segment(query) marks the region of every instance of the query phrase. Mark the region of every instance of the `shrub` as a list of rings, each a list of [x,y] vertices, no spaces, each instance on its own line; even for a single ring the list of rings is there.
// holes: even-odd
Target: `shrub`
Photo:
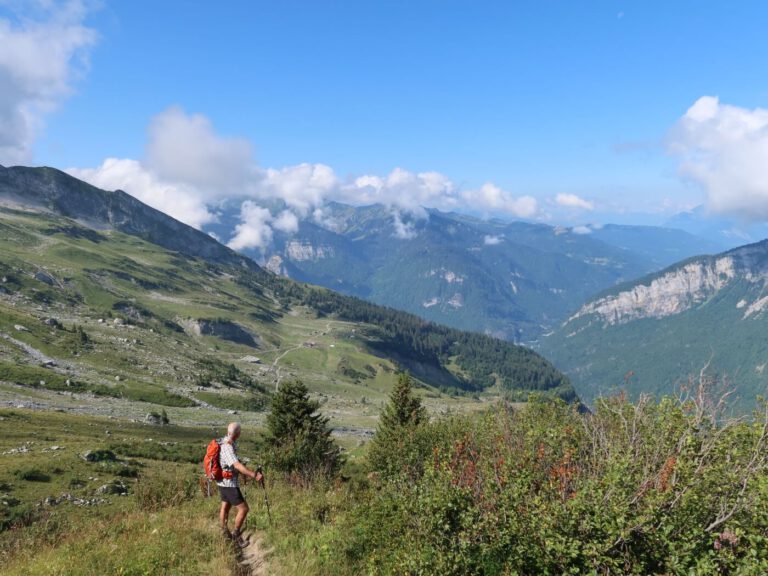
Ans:
[[[49,482],[51,479],[50,475],[38,469],[34,468],[28,468],[24,469],[20,469],[15,472],[16,477],[22,480],[28,481],[39,482]]]
[[[725,422],[697,398],[654,402],[644,398],[632,405],[622,397],[599,401],[594,414],[580,414],[577,408],[558,401],[536,401],[517,411],[502,409],[476,420],[470,417],[420,426],[405,447],[411,458],[421,457],[419,473],[404,482],[401,477],[386,478],[349,519],[346,553],[370,574],[438,574],[755,574],[768,573],[768,516],[764,504],[768,489],[768,411],[751,422]]]

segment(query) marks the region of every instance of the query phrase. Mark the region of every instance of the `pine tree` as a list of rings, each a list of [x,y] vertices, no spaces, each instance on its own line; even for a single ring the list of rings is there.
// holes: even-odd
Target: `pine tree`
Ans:
[[[380,420],[379,431],[386,429],[392,429],[400,427],[417,426],[425,420],[425,410],[421,403],[421,399],[413,394],[413,383],[409,373],[401,373],[392,391],[389,402],[382,414]]]
[[[401,373],[393,389],[388,403],[381,414],[378,428],[371,445],[368,457],[370,467],[374,470],[389,475],[400,472],[406,457],[406,444],[412,436],[413,431],[421,424],[426,421],[426,413],[419,397],[413,393],[413,385],[411,377],[406,373]]]
[[[342,463],[341,450],[331,437],[331,431],[328,425],[328,419],[317,412],[320,406],[319,402],[311,400],[306,386],[299,380],[283,384],[278,392],[272,400],[270,413],[267,417],[271,461],[275,468],[305,483],[309,483],[317,476],[331,477],[338,471]]]

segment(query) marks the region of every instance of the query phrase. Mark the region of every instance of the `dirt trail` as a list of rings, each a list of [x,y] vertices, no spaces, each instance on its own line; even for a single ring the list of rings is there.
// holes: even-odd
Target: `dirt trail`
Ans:
[[[241,569],[240,573],[244,576],[267,576],[271,573],[268,559],[274,549],[267,549],[261,533],[248,531],[244,533],[244,537],[250,544],[238,552],[238,563]]]

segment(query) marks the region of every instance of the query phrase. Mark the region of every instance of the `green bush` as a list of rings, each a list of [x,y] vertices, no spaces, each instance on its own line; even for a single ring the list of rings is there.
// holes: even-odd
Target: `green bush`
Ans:
[[[635,405],[618,398],[599,402],[595,414],[580,414],[576,408],[559,401],[537,401],[518,411],[502,410],[479,419],[465,418],[421,426],[404,445],[404,462],[421,457],[419,474],[385,478],[348,519],[346,555],[368,574],[768,574],[768,430],[765,413],[752,423],[724,423],[696,402],[642,400]]]
[[[15,471],[15,476],[22,480],[36,482],[50,482],[52,476],[38,469],[34,468],[26,468]]]

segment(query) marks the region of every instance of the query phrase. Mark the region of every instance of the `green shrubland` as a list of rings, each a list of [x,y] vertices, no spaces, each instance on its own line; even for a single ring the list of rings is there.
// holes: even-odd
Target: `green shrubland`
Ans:
[[[426,419],[407,377],[399,378],[367,458],[348,458],[341,468],[328,468],[312,455],[337,454],[326,423],[300,383],[286,383],[276,397],[278,409],[265,439],[245,429],[240,453],[267,463],[265,487],[249,484],[243,488],[252,510],[247,527],[261,531],[269,549],[270,573],[281,575],[536,575],[540,574],[649,575],[768,574],[768,407],[745,420],[728,420],[703,387],[691,389],[685,397],[631,402],[622,396],[599,400],[591,413],[550,397],[535,397],[520,407],[501,404],[482,414]],[[198,488],[199,460],[215,430],[141,424],[59,414],[5,411],[0,425],[6,433],[0,444],[9,448],[33,437],[29,454],[0,456],[0,488],[8,514],[0,538],[0,553],[8,574],[234,574],[233,553],[216,534],[217,498],[203,499]],[[51,507],[40,502],[65,490],[80,498],[103,497],[108,503],[80,508],[67,501]],[[97,485],[126,485],[128,496],[97,496]],[[42,452],[59,437],[69,438],[64,451]],[[109,456],[89,463],[82,456],[85,447]],[[303,460],[317,463],[316,473],[301,476]],[[107,424],[119,438],[108,442],[100,433]],[[263,499],[269,494],[271,522]],[[316,442],[303,442],[310,430]]]
[[[534,399],[521,409],[499,408],[480,417],[458,417],[404,426],[376,448],[387,455],[372,462],[380,467],[367,476],[353,475],[342,485],[300,498],[306,516],[280,531],[281,552],[297,566],[309,553],[316,574],[486,574],[490,575],[587,574],[735,574],[768,574],[768,411],[747,420],[727,421],[699,390],[693,397],[631,403],[621,397],[600,400],[591,414],[557,400]],[[323,524],[312,519],[310,502],[320,498],[333,512]]]

